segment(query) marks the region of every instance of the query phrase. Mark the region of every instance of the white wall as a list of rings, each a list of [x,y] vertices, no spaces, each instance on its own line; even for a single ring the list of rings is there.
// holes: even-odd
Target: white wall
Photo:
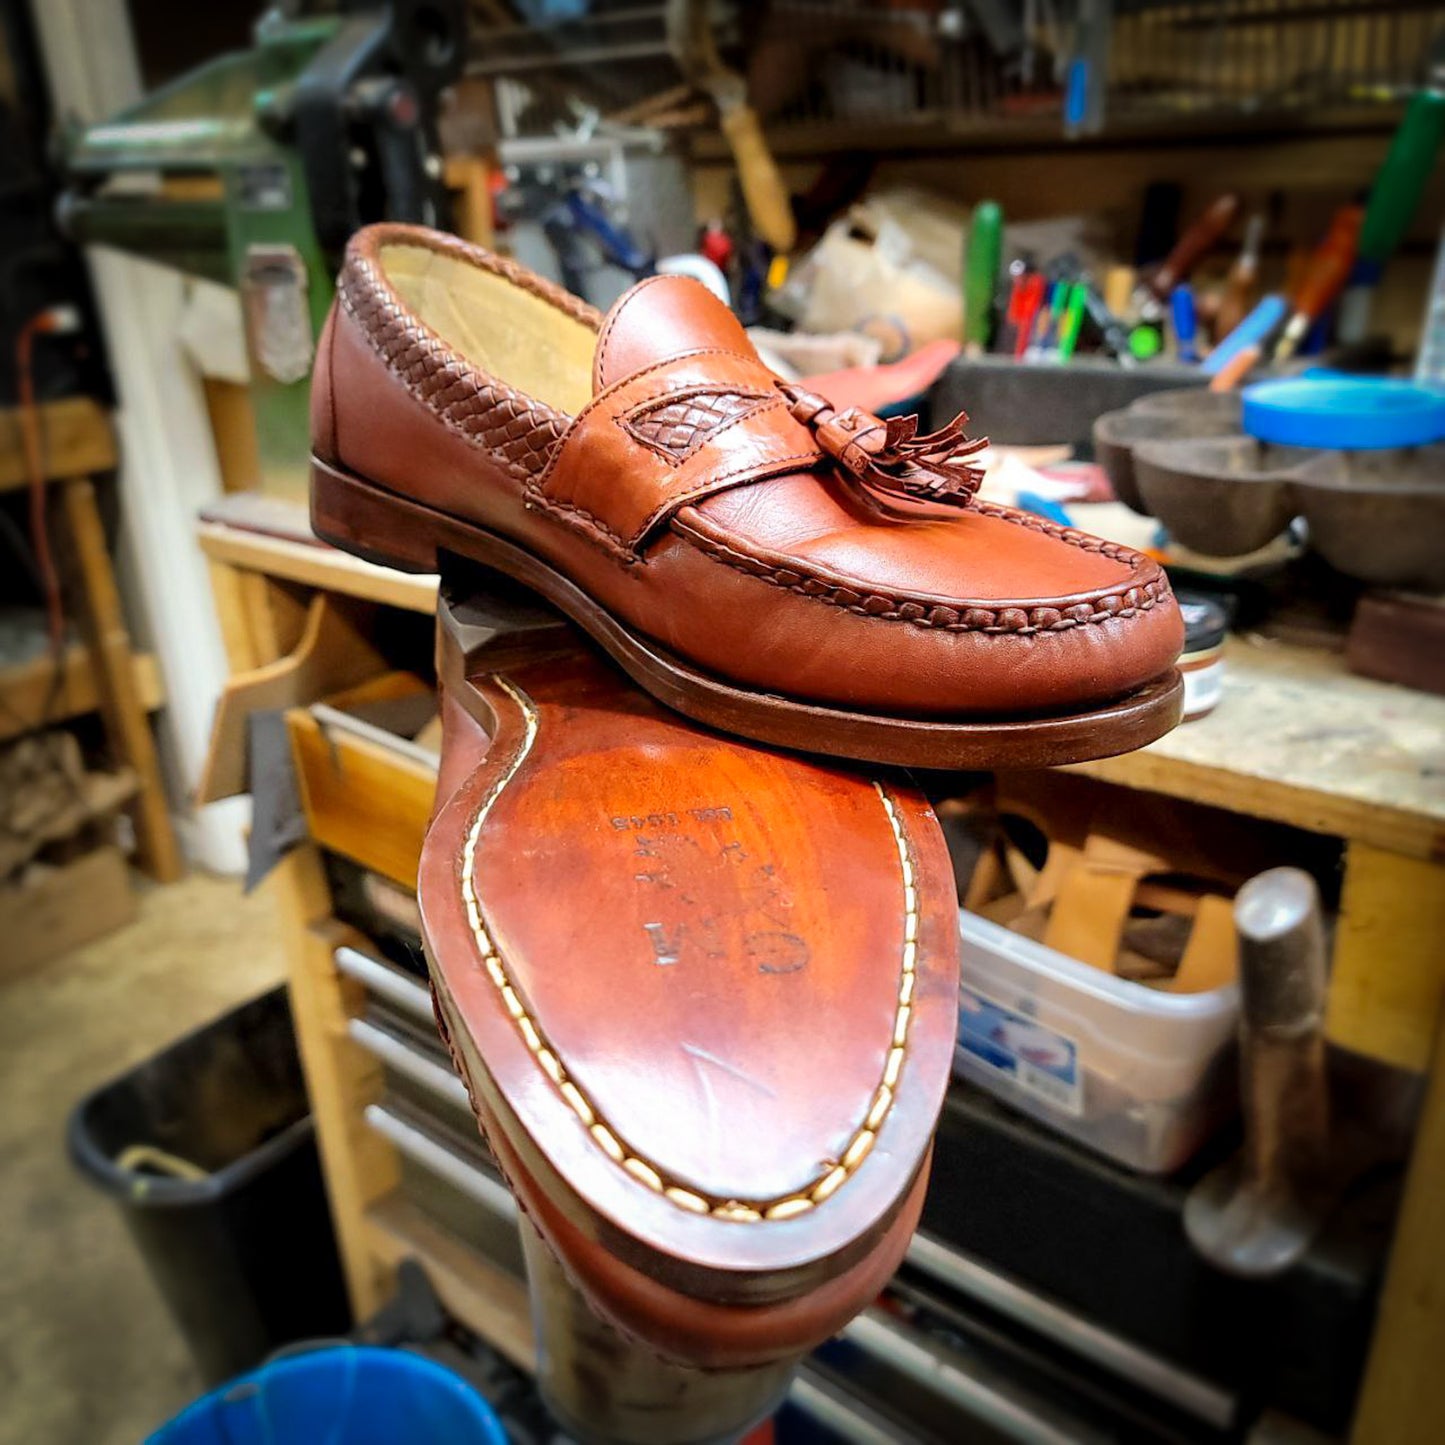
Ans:
[[[102,247],[91,247],[88,258],[119,402],[117,421],[121,455],[121,581],[134,629],[158,655],[168,692],[158,738],[183,845],[192,863],[217,871],[240,872],[245,860],[243,830],[250,808],[241,799],[198,810],[188,802],[205,758],[214,703],[228,671],[203,558],[195,541],[195,512],[221,492],[220,475],[199,378],[177,339],[187,282],[176,272]],[[30,0],[57,112],[91,122],[112,115],[141,96],[140,76],[124,0]]]

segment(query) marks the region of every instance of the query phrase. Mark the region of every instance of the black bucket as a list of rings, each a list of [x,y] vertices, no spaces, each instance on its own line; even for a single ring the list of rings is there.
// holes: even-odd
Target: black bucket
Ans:
[[[67,1144],[76,1167],[115,1199],[154,1279],[169,1306],[207,1383],[218,1383],[261,1362],[273,1349],[296,1340],[344,1334],[350,1319],[285,988],[277,988],[188,1035],[148,1061],[89,1095],[71,1112]],[[162,1155],[205,1172],[199,1177],[176,1177]]]

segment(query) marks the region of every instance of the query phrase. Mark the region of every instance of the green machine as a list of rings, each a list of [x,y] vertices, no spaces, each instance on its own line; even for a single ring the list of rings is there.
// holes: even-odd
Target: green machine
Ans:
[[[347,238],[360,224],[385,219],[447,225],[436,123],[441,92],[460,74],[464,58],[464,0],[417,0],[345,4],[328,12],[292,1],[261,16],[252,49],[219,57],[106,122],[75,130],[63,142],[69,187],[62,201],[62,222],[77,241],[112,246],[236,288],[241,296],[261,465],[270,488],[304,491],[309,379],[315,344],[332,297],[335,270]]]

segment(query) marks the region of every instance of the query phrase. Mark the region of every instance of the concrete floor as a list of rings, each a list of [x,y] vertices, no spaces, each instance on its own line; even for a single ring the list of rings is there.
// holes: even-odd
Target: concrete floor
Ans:
[[[0,978],[0,1159],[5,1215],[0,1241],[0,1445],[134,1445],[199,1392],[199,1380],[114,1206],[75,1174],[64,1153],[64,1127],[70,1108],[83,1095],[193,1028],[280,980],[284,968],[273,906],[266,892],[245,900],[236,881],[196,876],[164,888],[147,887],[132,925],[19,978]]]

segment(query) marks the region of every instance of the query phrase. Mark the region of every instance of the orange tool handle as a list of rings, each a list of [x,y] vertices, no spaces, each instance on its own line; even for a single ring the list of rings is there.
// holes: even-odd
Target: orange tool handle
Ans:
[[[1365,212],[1362,206],[1348,205],[1336,211],[1324,239],[1314,252],[1291,300],[1294,313],[1308,316],[1312,322],[1323,313],[1343,288],[1352,269]]]

